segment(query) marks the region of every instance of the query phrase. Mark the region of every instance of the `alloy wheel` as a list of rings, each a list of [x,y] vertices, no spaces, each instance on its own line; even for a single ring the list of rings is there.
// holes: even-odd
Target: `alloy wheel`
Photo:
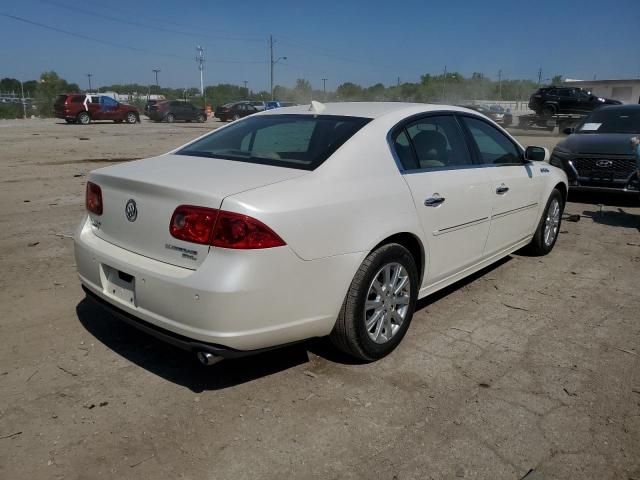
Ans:
[[[559,202],[555,197],[550,204],[546,215],[543,237],[546,246],[552,245],[557,235],[560,221],[560,213],[561,211]]]
[[[365,302],[364,313],[365,328],[370,339],[379,344],[387,343],[398,332],[408,313],[411,294],[411,284],[408,273],[404,266],[399,263],[390,263],[385,265],[376,273],[370,285]]]

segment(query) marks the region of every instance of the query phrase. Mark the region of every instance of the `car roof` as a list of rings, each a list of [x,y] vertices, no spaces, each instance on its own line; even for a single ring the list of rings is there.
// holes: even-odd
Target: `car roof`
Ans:
[[[348,116],[368,118],[374,119],[392,113],[399,113],[404,111],[408,114],[414,114],[433,111],[447,111],[474,112],[467,108],[449,105],[419,103],[397,102],[336,102],[323,104],[324,108],[321,112],[314,111],[309,104],[288,107],[261,112],[256,115],[304,114],[313,115],[321,114],[326,115]]]

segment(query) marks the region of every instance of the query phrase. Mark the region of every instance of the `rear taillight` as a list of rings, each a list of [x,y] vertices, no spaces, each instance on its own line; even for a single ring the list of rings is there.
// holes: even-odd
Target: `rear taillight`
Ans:
[[[218,215],[218,210],[201,207],[186,205],[182,205],[177,207],[172,216],[170,226],[170,232],[173,237],[189,242],[209,245],[216,219]]]
[[[98,185],[91,182],[87,182],[86,189],[86,198],[85,200],[86,208],[88,211],[97,215],[102,215],[103,211],[103,205],[101,189]]]
[[[189,242],[212,245],[218,247],[236,249],[258,249],[271,248],[285,245],[284,241],[274,232],[260,221],[248,216],[230,212],[195,206],[181,205],[173,213],[170,225],[170,232],[173,237]]]
[[[274,232],[260,221],[248,216],[226,211],[220,211],[212,238],[211,245],[224,248],[245,249],[258,249],[278,247],[285,245],[285,242]]]

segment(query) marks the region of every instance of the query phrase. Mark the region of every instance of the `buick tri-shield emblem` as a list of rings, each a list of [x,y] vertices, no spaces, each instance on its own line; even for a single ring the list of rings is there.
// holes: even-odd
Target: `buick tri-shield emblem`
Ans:
[[[138,215],[136,203],[133,199],[131,199],[126,203],[125,210],[125,214],[128,221],[133,222],[137,219],[137,213]]]
[[[600,160],[596,162],[596,165],[601,168],[607,168],[612,166],[613,164],[614,163],[610,160],[606,160],[606,159],[604,160]]]

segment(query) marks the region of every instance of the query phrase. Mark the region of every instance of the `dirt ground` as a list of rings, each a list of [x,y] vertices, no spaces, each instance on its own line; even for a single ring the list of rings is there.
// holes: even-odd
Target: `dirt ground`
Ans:
[[[187,479],[322,478],[438,479],[443,478],[520,479],[557,479],[640,479],[640,209],[637,201],[615,196],[572,195],[566,211],[582,215],[580,223],[565,222],[555,250],[543,259],[515,255],[421,302],[405,340],[391,356],[373,364],[354,364],[319,339],[240,361],[224,361],[211,368],[201,367],[193,356],[163,344],[123,324],[87,303],[76,276],[70,235],[82,217],[86,172],[109,164],[163,153],[211,129],[213,124],[69,125],[52,120],[0,121],[0,458],[0,479],[183,478]],[[554,146],[559,136],[518,136],[524,145]]]

